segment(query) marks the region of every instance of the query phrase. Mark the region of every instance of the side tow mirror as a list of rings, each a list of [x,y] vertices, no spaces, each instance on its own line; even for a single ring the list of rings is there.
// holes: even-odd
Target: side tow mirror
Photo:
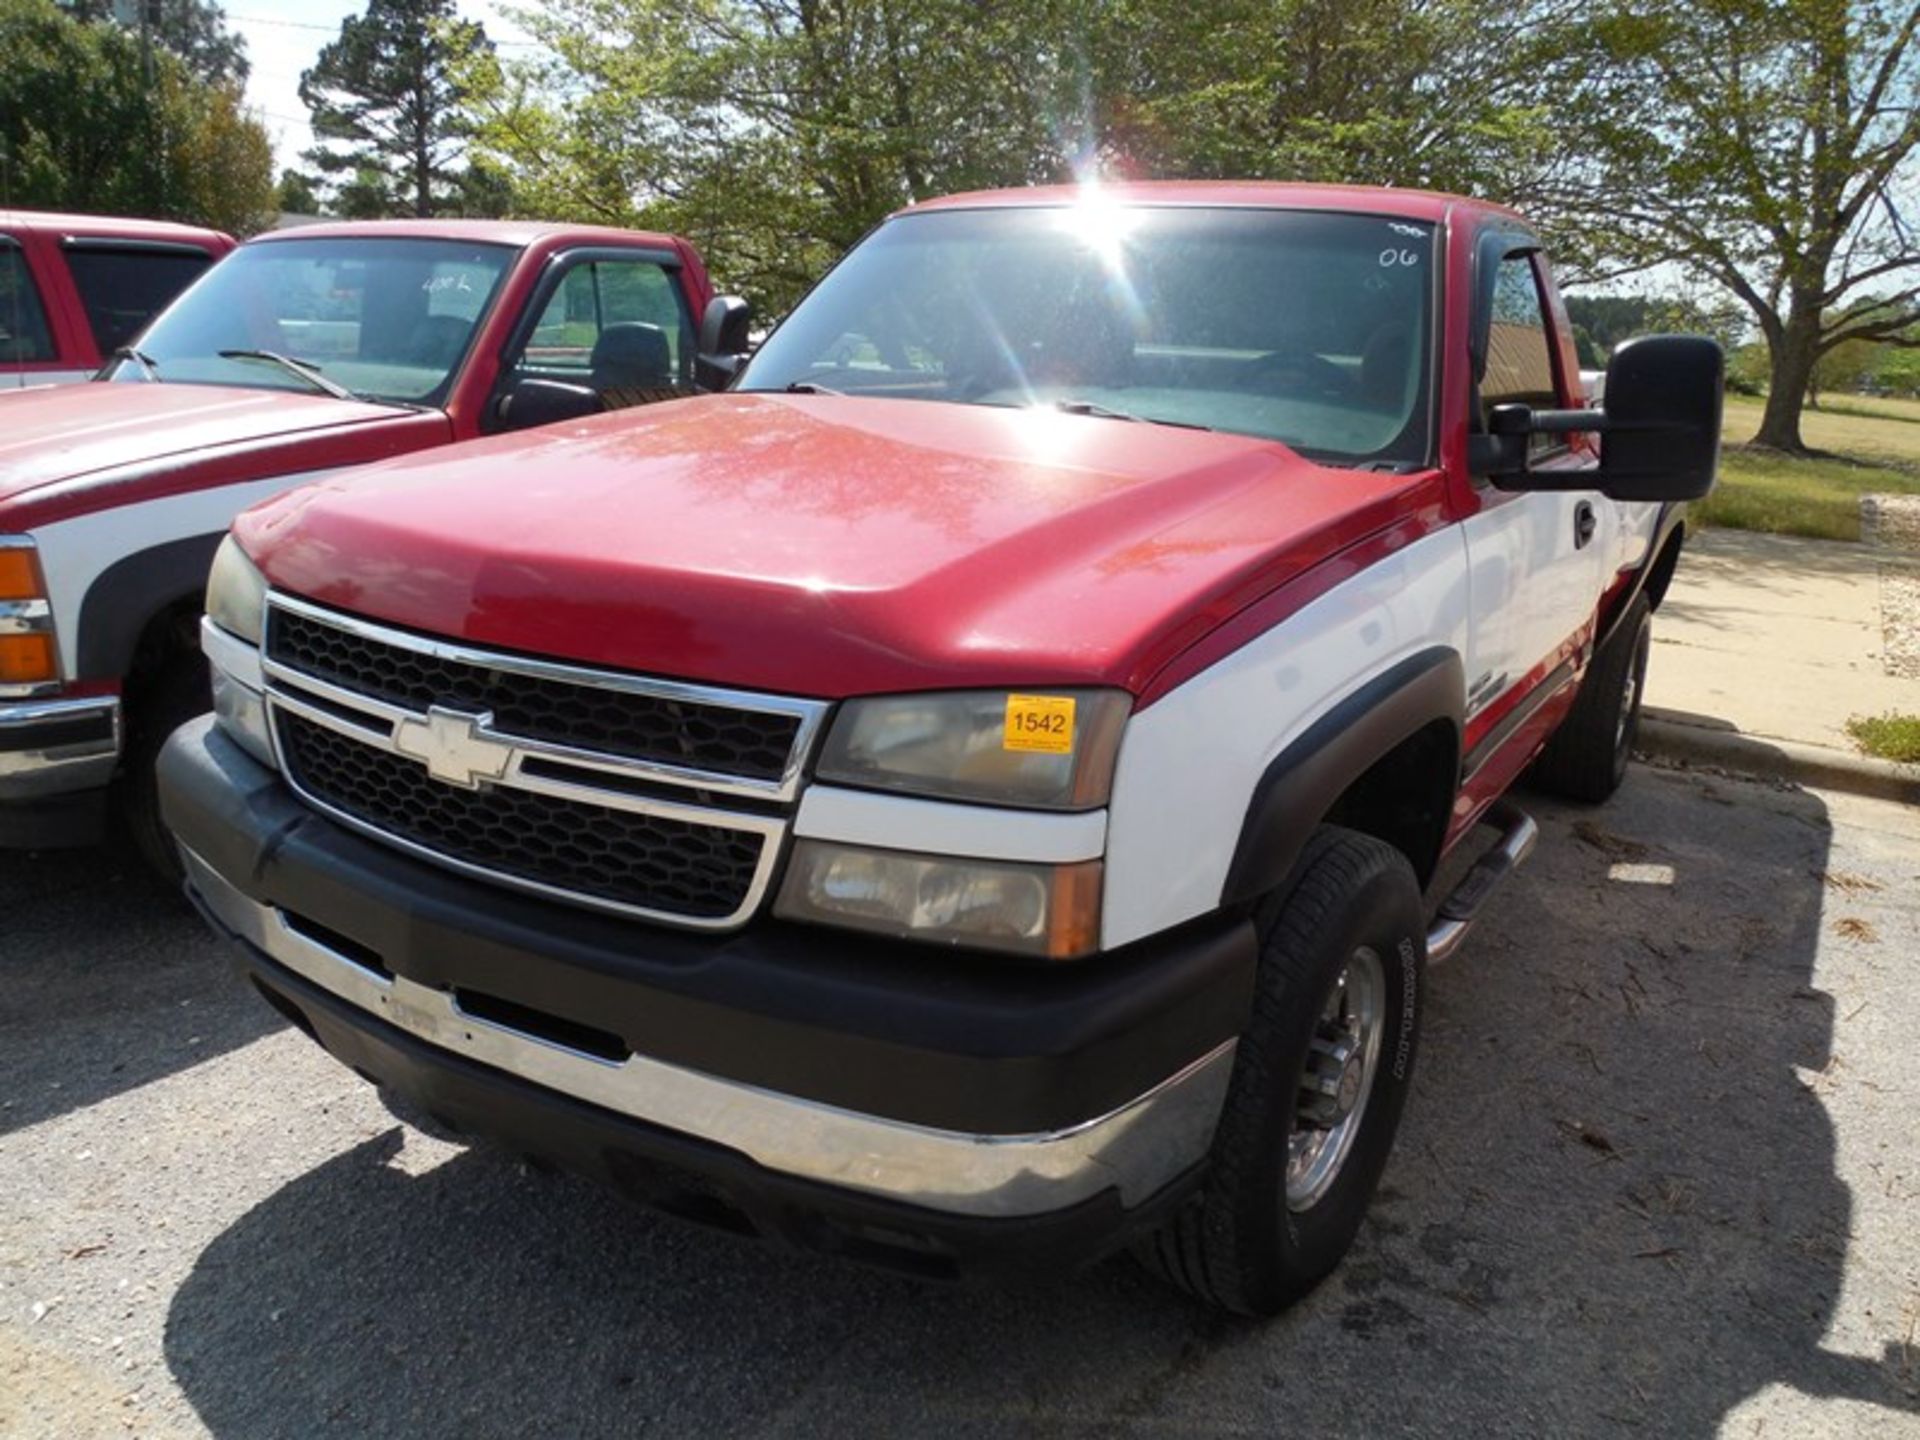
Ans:
[[[1622,501],[1678,502],[1703,498],[1711,491],[1717,473],[1724,397],[1724,356],[1717,342],[1703,336],[1665,335],[1636,338],[1619,346],[1610,360],[1604,384],[1605,408],[1577,410],[1536,410],[1521,404],[1496,406],[1489,416],[1487,433],[1471,436],[1469,462],[1473,473],[1488,476],[1497,488],[1513,491],[1597,490]],[[1527,457],[1530,436],[1599,433],[1602,453],[1598,470],[1532,471]]]
[[[1613,498],[1632,501],[1680,501],[1704,498],[1714,486],[1720,452],[1724,398],[1724,355],[1717,341],[1698,335],[1663,335],[1631,339],[1615,350],[1606,373],[1600,476],[1603,490]]]
[[[702,316],[697,339],[695,381],[702,389],[721,390],[738,371],[751,348],[749,333],[751,311],[747,301],[737,296],[714,296],[709,302]]]
[[[523,430],[568,420],[582,419],[601,413],[604,407],[600,394],[591,387],[546,379],[529,378],[518,381],[499,401],[497,408],[498,428],[507,431]]]

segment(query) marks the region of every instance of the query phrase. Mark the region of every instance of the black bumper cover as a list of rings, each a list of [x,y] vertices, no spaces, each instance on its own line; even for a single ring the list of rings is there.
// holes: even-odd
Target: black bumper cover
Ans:
[[[633,1051],[708,1074],[889,1119],[980,1134],[1029,1134],[1069,1127],[1117,1109],[1240,1032],[1248,1016],[1255,951],[1250,924],[1229,916],[1074,965],[1016,964],[763,920],[732,936],[704,936],[622,921],[481,884],[411,859],[318,816],[203,718],[175,734],[159,765],[164,815],[180,840],[241,891],[376,952],[387,968],[425,985],[471,990],[619,1036]],[[1021,1267],[1038,1255],[1069,1264],[1109,1248],[1175,1198],[1180,1185],[1128,1213],[1111,1190],[1067,1211],[1029,1219],[969,1220],[772,1173],[737,1153],[584,1104],[427,1045],[336,999],[243,944],[244,963],[258,986],[341,1060],[450,1123],[603,1179],[655,1204],[825,1249],[922,1257],[933,1272],[963,1254],[970,1269],[1004,1255]]]

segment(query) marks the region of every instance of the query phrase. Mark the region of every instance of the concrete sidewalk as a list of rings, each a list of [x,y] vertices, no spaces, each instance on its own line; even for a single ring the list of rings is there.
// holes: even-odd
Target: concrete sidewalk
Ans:
[[[1920,714],[1920,670],[1912,664],[1911,637],[1920,627],[1911,599],[1920,574],[1917,559],[1874,547],[1729,530],[1704,530],[1691,536],[1677,576],[1656,621],[1646,700],[1651,724],[1642,742],[1652,751],[1686,749],[1688,759],[1712,758],[1719,749],[1732,769],[1759,768],[1792,776],[1797,766],[1745,764],[1772,747],[1788,760],[1800,754],[1828,772],[1812,778],[1831,785],[1850,767],[1883,783],[1856,787],[1884,792],[1903,781],[1920,784],[1920,768],[1867,761],[1844,729],[1849,718],[1895,711]]]

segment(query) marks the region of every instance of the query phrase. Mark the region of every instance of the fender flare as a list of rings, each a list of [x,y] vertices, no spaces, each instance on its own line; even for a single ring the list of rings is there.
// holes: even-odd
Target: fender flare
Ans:
[[[1350,786],[1396,747],[1437,720],[1451,724],[1455,739],[1455,766],[1447,781],[1457,789],[1459,742],[1464,730],[1465,670],[1461,655],[1451,648],[1435,646],[1403,659],[1330,707],[1268,765],[1252,795],[1223,890],[1222,905],[1248,904],[1278,887],[1289,877],[1311,832]]]
[[[131,670],[140,639],[155,616],[178,602],[203,594],[215,552],[226,531],[222,530],[156,545],[119,559],[98,574],[86,590],[79,609],[76,678],[122,680]]]
[[[1671,579],[1685,535],[1685,502],[1668,502],[1661,507],[1644,559],[1634,572],[1631,582],[1614,601],[1611,610],[1603,618],[1593,647],[1596,654],[1612,638],[1638,596],[1651,591],[1652,604],[1657,608]],[[1670,546],[1674,552],[1674,565],[1664,564]]]

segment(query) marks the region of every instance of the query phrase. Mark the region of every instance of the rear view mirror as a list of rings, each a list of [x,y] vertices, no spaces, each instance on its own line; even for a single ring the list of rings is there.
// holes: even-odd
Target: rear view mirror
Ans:
[[[751,347],[749,336],[751,311],[747,302],[738,296],[714,296],[709,302],[702,316],[698,334],[695,379],[700,388],[714,390],[723,388],[738,370]]]
[[[1724,397],[1724,356],[1718,343],[1704,336],[1668,335],[1631,339],[1616,349],[1606,372],[1600,479],[1604,493],[1621,500],[1677,501],[1704,498],[1713,486],[1719,457]]]
[[[590,387],[552,380],[529,378],[518,381],[497,403],[498,428],[502,430],[522,430],[564,421],[584,418],[601,413],[604,407],[600,395]]]
[[[1513,491],[1596,490],[1622,501],[1678,502],[1703,498],[1711,491],[1717,473],[1724,394],[1724,356],[1717,342],[1702,336],[1669,335],[1636,338],[1617,347],[1606,371],[1603,407],[1579,410],[1535,410],[1523,404],[1497,406],[1489,413],[1487,431],[1470,437],[1469,464],[1474,474],[1487,475],[1498,489]],[[1529,436],[1598,433],[1601,459],[1597,470],[1563,469],[1532,471],[1529,459]]]

